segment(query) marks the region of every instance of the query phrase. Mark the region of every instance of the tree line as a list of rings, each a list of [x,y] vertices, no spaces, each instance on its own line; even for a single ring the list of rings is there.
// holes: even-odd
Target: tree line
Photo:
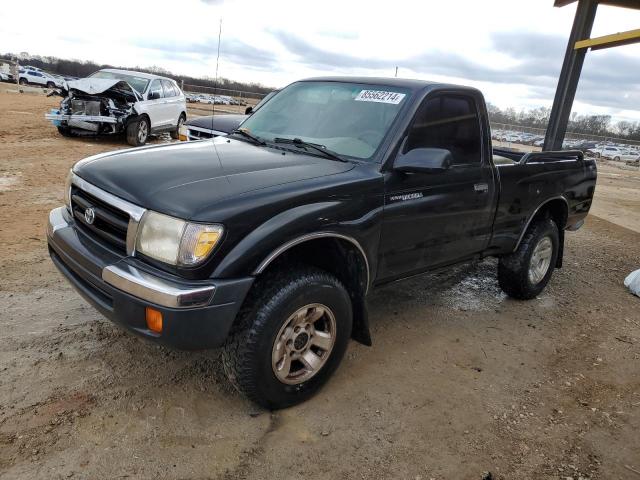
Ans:
[[[582,115],[572,111],[568,124],[567,132],[581,134],[606,137],[613,137],[622,139],[640,141],[640,122],[624,121],[612,122],[611,115]],[[546,107],[539,107],[527,110],[516,111],[513,107],[502,109],[490,103],[487,106],[490,122],[495,123],[506,124],[545,130],[549,120],[551,109]]]
[[[274,89],[255,82],[241,82],[224,78],[215,79],[210,77],[200,78],[183,75],[178,75],[163,68],[155,66],[147,67],[124,67],[105,64],[98,64],[91,61],[86,61],[63,59],[55,57],[34,55],[20,60],[20,64],[33,66],[54,74],[82,78],[86,77],[98,70],[106,68],[115,68],[132,70],[165,76],[185,84],[207,88],[215,88],[259,93],[261,97]],[[15,61],[16,54],[0,54],[0,59]]]

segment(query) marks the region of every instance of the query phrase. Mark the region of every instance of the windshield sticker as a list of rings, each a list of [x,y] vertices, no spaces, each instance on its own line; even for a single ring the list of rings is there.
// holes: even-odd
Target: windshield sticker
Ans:
[[[407,94],[402,93],[392,92],[387,91],[367,90],[361,90],[355,98],[355,101],[362,101],[383,103],[394,104],[396,105],[400,103]]]

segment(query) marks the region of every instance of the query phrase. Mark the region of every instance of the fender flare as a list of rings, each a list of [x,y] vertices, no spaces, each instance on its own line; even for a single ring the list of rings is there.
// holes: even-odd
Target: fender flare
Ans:
[[[265,258],[262,261],[254,271],[252,275],[258,275],[264,271],[268,266],[271,263],[282,254],[291,248],[302,243],[320,238],[336,238],[348,241],[356,247],[360,254],[364,262],[366,273],[366,286],[364,294],[367,295],[371,280],[370,265],[364,249],[357,240],[350,236],[335,232],[329,231],[322,231],[303,235],[287,242],[274,250]]]
[[[569,205],[567,199],[563,195],[559,195],[547,199],[540,204],[538,206],[529,217],[519,237],[513,250],[514,253],[519,247],[531,223],[540,210],[546,205],[551,202],[557,200],[563,200],[567,209],[567,216],[569,211]]]

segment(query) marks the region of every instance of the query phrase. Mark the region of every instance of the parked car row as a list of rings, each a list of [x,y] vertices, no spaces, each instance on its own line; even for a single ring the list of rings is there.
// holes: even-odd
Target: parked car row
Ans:
[[[640,146],[629,145],[625,144],[618,144],[611,142],[602,142],[566,139],[561,147],[565,150],[581,150],[585,155],[617,161],[631,162],[640,163]],[[537,134],[521,132],[510,130],[497,129],[492,131],[492,139],[504,142],[542,147],[544,143],[544,136]]]
[[[185,94],[187,102],[192,103],[218,104],[223,105],[237,105],[244,106],[248,104],[245,101],[237,99],[233,97],[224,95],[212,95],[206,94],[189,93]]]

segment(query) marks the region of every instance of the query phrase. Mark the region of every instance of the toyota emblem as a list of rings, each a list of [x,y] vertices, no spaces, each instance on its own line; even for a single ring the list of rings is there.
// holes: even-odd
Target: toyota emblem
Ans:
[[[84,218],[86,222],[86,223],[90,225],[94,223],[95,219],[95,212],[93,208],[90,207],[85,210],[84,214]]]

